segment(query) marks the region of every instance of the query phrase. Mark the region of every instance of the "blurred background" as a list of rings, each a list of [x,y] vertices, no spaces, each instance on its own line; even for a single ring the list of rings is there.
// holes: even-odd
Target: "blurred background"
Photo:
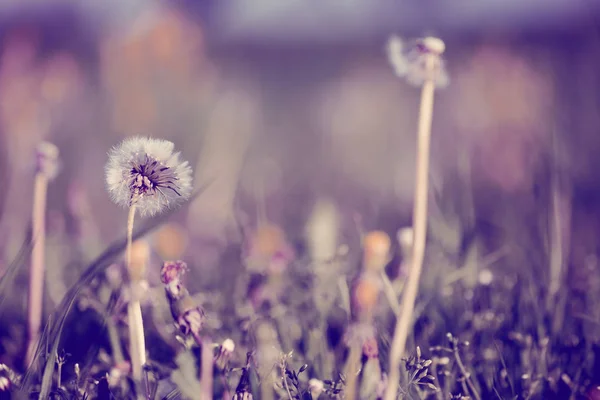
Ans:
[[[318,198],[332,198],[342,211],[344,228],[351,238],[359,224],[365,229],[384,229],[394,236],[397,229],[410,224],[419,90],[396,78],[386,58],[385,44],[391,33],[410,38],[436,34],[445,41],[450,86],[437,92],[433,124],[431,241],[459,257],[466,241],[478,238],[483,255],[513,245],[506,268],[523,268],[523,262],[534,263],[532,248],[545,246],[544,229],[551,200],[557,198],[564,221],[562,234],[571,245],[567,252],[573,266],[597,255],[600,193],[600,2],[593,0],[412,0],[408,1],[330,0],[211,0],[165,1],[115,0],[75,2],[1,0],[0,15],[0,276],[16,255],[26,235],[31,213],[35,147],[42,139],[55,143],[61,151],[61,173],[49,188],[49,279],[58,274],[68,284],[76,279],[59,268],[67,260],[89,261],[124,233],[126,212],[113,205],[104,188],[104,166],[109,148],[131,134],[170,139],[194,167],[196,188],[211,182],[203,194],[173,216],[167,234],[150,237],[190,262],[201,284],[216,285],[222,277],[218,268],[230,243],[240,241],[240,226],[253,225],[260,215],[284,228],[293,240],[299,240],[312,207]],[[68,243],[83,241],[84,255]],[[162,242],[176,236],[175,245]]]

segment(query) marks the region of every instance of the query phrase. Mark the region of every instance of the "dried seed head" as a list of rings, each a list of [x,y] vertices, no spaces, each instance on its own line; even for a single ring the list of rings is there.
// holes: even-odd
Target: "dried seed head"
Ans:
[[[112,198],[115,203],[124,207],[136,205],[141,215],[153,215],[173,206],[190,197],[192,189],[192,169],[186,161],[180,161],[178,152],[173,152],[174,148],[173,143],[165,140],[137,137],[125,140],[109,152],[109,159],[105,168],[107,187]]]
[[[59,169],[59,151],[58,147],[53,144],[49,142],[41,142],[37,147],[36,152],[37,166],[37,172],[44,175],[48,180],[52,180],[57,176]]]
[[[187,264],[183,261],[179,260],[177,261],[165,261],[161,270],[161,281],[163,284],[168,285],[176,281],[178,283],[181,281],[182,277],[188,269]]]

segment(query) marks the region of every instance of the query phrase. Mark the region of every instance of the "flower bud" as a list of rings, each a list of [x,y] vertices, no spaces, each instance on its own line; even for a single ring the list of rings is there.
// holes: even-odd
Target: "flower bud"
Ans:
[[[391,242],[389,237],[384,231],[372,231],[365,235],[363,242],[364,251],[363,266],[367,271],[379,272],[384,269],[387,263],[389,255]]]

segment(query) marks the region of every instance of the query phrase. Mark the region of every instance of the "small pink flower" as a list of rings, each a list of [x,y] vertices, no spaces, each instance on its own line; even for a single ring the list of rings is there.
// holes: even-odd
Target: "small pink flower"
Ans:
[[[186,263],[182,261],[178,260],[178,261],[165,261],[161,270],[161,280],[163,284],[168,285],[175,281],[175,280],[180,281],[183,275],[187,270],[188,268]]]

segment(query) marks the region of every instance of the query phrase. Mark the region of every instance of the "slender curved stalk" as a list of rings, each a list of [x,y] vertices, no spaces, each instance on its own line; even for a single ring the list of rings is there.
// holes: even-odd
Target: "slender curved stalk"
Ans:
[[[29,366],[33,361],[41,327],[43,302],[45,245],[45,218],[48,178],[43,172],[38,172],[35,177],[33,200],[32,221],[32,236],[33,246],[31,258],[28,300],[28,347],[26,357],[26,365]]]
[[[413,216],[413,227],[414,237],[411,258],[411,267],[403,293],[400,314],[397,319],[390,354],[389,376],[388,385],[385,395],[385,400],[392,400],[396,399],[399,383],[401,358],[404,352],[408,334],[412,325],[412,318],[424,257],[426,239],[427,219],[428,185],[430,141],[435,83],[434,79],[427,79],[424,83],[422,88],[418,128],[416,174]],[[431,71],[434,66],[435,60],[434,55],[428,55],[426,61],[426,68]]]
[[[132,376],[137,385],[142,382],[143,375],[143,367],[146,363],[145,342],[141,305],[134,286],[138,284],[136,277],[131,283],[131,289],[132,296],[127,308],[130,345],[130,353],[132,368]],[[132,252],[132,244],[133,226],[136,209],[136,205],[132,205],[129,210],[127,226],[126,264],[131,277],[133,275],[131,270]]]

